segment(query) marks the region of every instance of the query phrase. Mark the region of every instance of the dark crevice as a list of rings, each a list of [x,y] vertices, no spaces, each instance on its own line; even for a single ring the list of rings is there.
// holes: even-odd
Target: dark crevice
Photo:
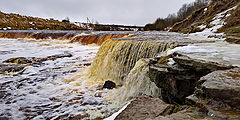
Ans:
[[[214,71],[219,70],[225,70],[233,68],[232,66],[227,66],[212,62],[208,62],[190,58],[179,53],[175,53],[171,55],[171,57],[175,62],[175,64],[171,65],[167,64],[163,62],[164,64],[155,63],[150,65],[150,70],[149,74],[151,81],[153,81],[160,89],[161,87],[161,95],[163,100],[167,103],[174,104],[178,104],[182,105],[185,104],[185,98],[193,94],[195,90],[196,85],[200,78]],[[160,59],[165,59],[163,58],[157,58]],[[170,56],[165,56],[165,57],[169,57]]]

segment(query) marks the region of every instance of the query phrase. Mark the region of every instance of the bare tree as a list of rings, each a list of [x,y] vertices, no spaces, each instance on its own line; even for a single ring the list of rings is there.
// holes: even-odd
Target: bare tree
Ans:
[[[161,19],[163,18],[159,18],[152,24],[148,24],[144,27],[148,27],[146,28],[144,29],[147,29],[161,30],[165,29],[162,27],[166,27],[165,28],[171,26],[177,22],[181,21],[186,18],[190,15],[192,14],[192,12],[200,8],[205,7],[208,5],[211,0],[195,0],[195,2],[188,4],[183,4],[182,6],[177,13],[178,14],[169,14],[167,18]]]

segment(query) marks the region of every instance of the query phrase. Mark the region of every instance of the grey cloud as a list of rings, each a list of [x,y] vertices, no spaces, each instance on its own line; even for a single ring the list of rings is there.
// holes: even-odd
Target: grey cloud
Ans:
[[[84,21],[85,23],[87,17],[101,23],[116,24],[142,25],[147,24],[145,23],[153,22],[156,18],[161,17],[166,17],[170,13],[174,13],[180,8],[182,4],[192,2],[195,0],[1,0],[0,9],[1,11],[9,13],[11,12],[20,14],[46,18],[55,18],[60,20],[66,17],[69,17],[71,21]]]

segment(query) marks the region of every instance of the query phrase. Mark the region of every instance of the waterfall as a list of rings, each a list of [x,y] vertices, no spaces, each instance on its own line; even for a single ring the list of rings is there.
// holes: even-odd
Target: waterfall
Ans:
[[[89,69],[89,70],[88,74],[91,81],[97,81],[101,83],[103,83],[108,80],[114,81],[117,85],[123,85],[126,77],[133,68],[138,60],[142,58],[149,58],[156,57],[158,53],[165,51],[170,48],[177,46],[173,43],[163,43],[159,42],[143,41],[139,41],[117,40],[106,40],[102,45],[96,56],[92,65]]]
[[[133,98],[134,97],[142,95],[147,95],[160,98],[161,96],[161,88],[158,88],[155,83],[151,81],[148,73],[149,71],[149,61],[144,59],[140,59],[136,64],[132,70],[130,72],[126,78],[126,81],[124,86],[120,88],[117,92],[117,96],[114,96],[118,98],[116,101],[119,104],[123,103]]]
[[[0,31],[0,38],[14,38],[12,39],[24,38],[43,39],[56,39],[63,40],[67,39],[70,40],[71,44],[73,42],[77,42],[82,44],[85,45],[93,44],[100,45],[105,41],[110,39],[117,38],[122,38],[131,36],[131,34],[125,33],[107,33],[95,32],[77,31],[78,32],[70,31]]]
[[[71,37],[71,42],[78,42],[84,44],[84,45],[91,44],[96,43],[94,44],[100,45],[105,41],[110,39],[117,38],[122,38],[127,37],[130,35],[128,34],[101,34],[99,35],[77,35],[72,38]]]

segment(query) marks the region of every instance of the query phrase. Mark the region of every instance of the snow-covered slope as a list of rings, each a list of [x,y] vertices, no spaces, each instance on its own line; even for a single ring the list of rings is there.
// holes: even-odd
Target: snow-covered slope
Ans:
[[[192,33],[192,35],[199,35],[208,37],[217,36],[229,36],[240,37],[240,1],[238,0],[212,0],[212,1],[206,8],[202,8],[192,13],[189,17],[184,20],[180,22],[175,24],[172,29],[172,31],[177,32],[188,33]]]

